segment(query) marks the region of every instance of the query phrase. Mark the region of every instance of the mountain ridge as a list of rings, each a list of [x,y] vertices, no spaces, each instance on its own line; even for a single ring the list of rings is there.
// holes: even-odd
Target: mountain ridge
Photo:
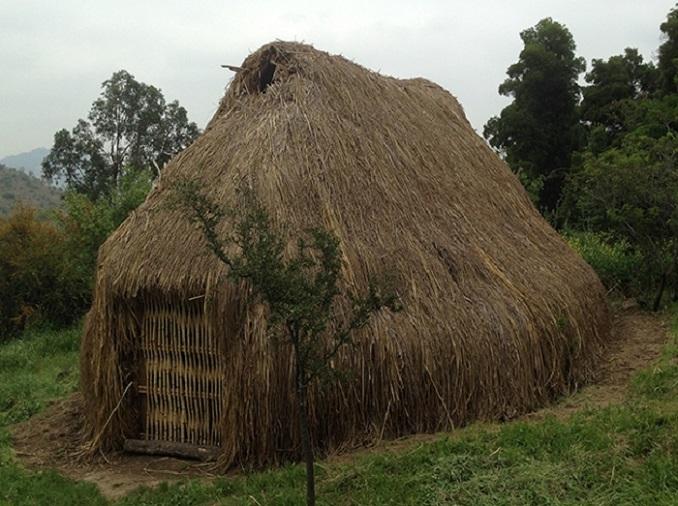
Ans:
[[[16,205],[20,203],[43,210],[51,209],[60,205],[62,193],[59,189],[51,186],[41,179],[18,169],[7,167],[0,163],[0,217],[8,215]]]
[[[0,165],[4,165],[6,167],[20,170],[36,177],[41,177],[42,173],[42,169],[41,165],[42,161],[50,151],[48,148],[43,147],[39,147],[28,151],[0,158]]]

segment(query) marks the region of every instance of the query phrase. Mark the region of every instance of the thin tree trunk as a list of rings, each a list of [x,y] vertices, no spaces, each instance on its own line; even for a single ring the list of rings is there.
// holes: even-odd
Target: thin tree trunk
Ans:
[[[667,279],[667,274],[663,272],[661,279],[661,281],[660,286],[653,305],[653,311],[658,311],[658,310],[660,306]]]
[[[309,429],[308,420],[307,385],[305,385],[301,376],[301,371],[297,371],[297,403],[303,456],[306,466],[307,506],[315,506],[315,489],[314,466],[314,458]]]

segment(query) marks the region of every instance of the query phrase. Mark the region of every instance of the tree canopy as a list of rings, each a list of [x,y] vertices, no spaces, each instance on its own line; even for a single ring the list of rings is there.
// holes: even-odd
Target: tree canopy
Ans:
[[[138,81],[125,70],[119,70],[103,83],[101,95],[93,103],[87,119],[80,119],[71,131],[63,129],[55,133],[53,147],[43,163],[43,173],[46,178],[62,181],[70,188],[94,198],[107,193],[116,187],[127,166],[151,170],[158,173],[171,157],[185,148],[198,136],[199,130],[196,124],[188,120],[187,112],[176,100],[168,103],[159,89]]]
[[[547,18],[521,33],[523,48],[516,62],[507,69],[507,79],[499,86],[499,93],[512,98],[512,102],[485,125],[484,136],[517,174],[541,212],[570,237],[585,237],[601,257],[593,259],[606,270],[614,263],[604,251],[606,245],[622,259],[639,259],[614,265],[640,265],[634,272],[615,272],[613,276],[627,281],[616,285],[628,287],[644,304],[653,289],[653,307],[659,307],[665,287],[672,283],[674,299],[678,301],[678,227],[678,181],[678,7],[677,3],[659,27],[662,39],[657,51],[657,62],[646,61],[636,48],[628,47],[620,54],[592,60],[590,70],[585,76],[586,85],[580,86],[577,78],[585,69],[584,61],[576,55],[576,46],[572,35],[565,26]]]
[[[657,91],[658,72],[652,62],[644,62],[637,49],[626,48],[624,54],[611,57],[607,60],[595,58],[592,62],[592,69],[586,76],[587,85],[582,90],[583,98],[579,110],[582,123],[586,131],[588,148],[595,152],[600,152],[612,145],[617,145],[620,137],[631,130],[628,124],[628,116],[636,101],[651,97]]]
[[[660,25],[660,29],[665,39],[658,49],[658,66],[661,78],[662,91],[665,93],[678,93],[678,4],[669,13],[665,22]]]
[[[505,155],[507,162],[515,172],[521,173],[529,181],[539,181],[537,202],[546,211],[554,211],[559,199],[572,152],[579,147],[579,130],[576,110],[580,95],[577,81],[579,74],[585,70],[584,59],[576,56],[576,46],[572,35],[566,27],[550,18],[546,18],[520,34],[524,47],[517,62],[507,69],[508,78],[499,86],[499,93],[513,98],[513,102],[501,111],[500,115],[489,120],[484,129],[484,134],[492,146]]]

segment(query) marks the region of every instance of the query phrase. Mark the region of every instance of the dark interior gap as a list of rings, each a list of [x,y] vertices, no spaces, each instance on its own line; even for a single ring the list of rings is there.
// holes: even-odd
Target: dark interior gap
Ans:
[[[261,67],[260,72],[259,86],[258,87],[260,92],[265,92],[268,86],[273,82],[276,68],[276,64],[270,61],[266,61],[266,63]]]

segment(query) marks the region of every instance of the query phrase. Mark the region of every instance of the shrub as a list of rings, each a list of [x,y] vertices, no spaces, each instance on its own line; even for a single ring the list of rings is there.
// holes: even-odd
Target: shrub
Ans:
[[[138,171],[130,170],[121,178],[119,186],[111,194],[93,201],[84,194],[69,191],[64,198],[64,209],[57,214],[57,222],[64,231],[66,238],[66,253],[71,259],[76,260],[84,277],[93,280],[98,250],[106,239],[145,198],[151,187],[152,178],[148,171]]]
[[[649,137],[640,129],[624,136],[619,147],[609,149],[597,155],[588,152],[582,157],[581,164],[571,175],[568,182],[564,205],[572,211],[573,222],[581,229],[607,233],[629,244],[642,255],[643,263],[634,278],[642,287],[643,292],[655,291],[645,299],[655,311],[660,307],[667,289],[673,289],[675,299],[678,295],[678,172],[675,167],[678,162],[678,138],[673,131],[660,138]]]
[[[3,296],[0,300],[0,340],[14,334],[22,329],[29,320],[47,319],[58,324],[68,324],[81,315],[89,302],[89,280],[83,279],[75,264],[65,254],[65,234],[52,222],[38,220],[35,209],[24,207],[18,207],[6,218],[0,218],[0,292]]]
[[[642,255],[635,250],[624,240],[615,240],[604,234],[600,233],[576,231],[569,231],[564,234],[567,241],[584,259],[596,272],[605,286],[610,291],[616,291],[628,296],[635,295],[642,290],[642,286],[639,282],[638,274],[644,270]]]
[[[93,202],[82,194],[70,193],[65,196],[63,209],[57,211],[54,220],[40,220],[35,209],[24,207],[17,207],[8,218],[0,218],[0,336],[1,341],[21,331],[29,321],[45,320],[57,325],[67,325],[80,318],[90,305],[98,249],[108,236],[145,197],[151,187],[151,177],[147,172],[130,170],[122,179],[118,188],[109,195]]]

